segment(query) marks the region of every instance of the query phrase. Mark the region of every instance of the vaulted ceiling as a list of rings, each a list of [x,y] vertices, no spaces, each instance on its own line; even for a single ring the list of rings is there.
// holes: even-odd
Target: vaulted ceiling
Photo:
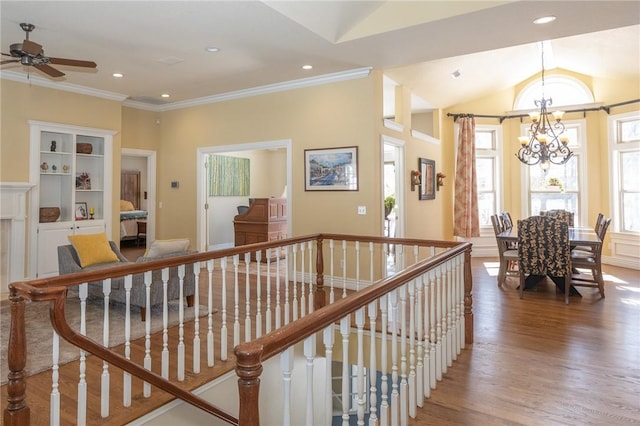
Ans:
[[[408,87],[433,107],[444,108],[515,84],[539,72],[541,67],[537,41],[551,40],[553,57],[547,61],[547,69],[558,67],[583,74],[614,78],[640,75],[640,2],[633,1],[67,1],[0,1],[1,26],[0,51],[9,54],[9,44],[22,42],[25,36],[18,23],[29,22],[36,26],[29,39],[44,46],[45,55],[96,61],[97,69],[56,66],[67,75],[53,80],[31,67],[6,63],[1,70],[2,77],[27,81],[27,71],[34,83],[43,82],[77,86],[118,94],[143,106],[160,109],[198,98],[216,96],[367,67],[382,70],[395,81]],[[533,19],[544,15],[556,15],[557,21],[544,25],[532,25]],[[449,74],[459,69],[461,76],[453,80]],[[205,50],[212,46],[221,49],[213,54]],[[113,72],[124,73],[124,78],[113,78]],[[306,63],[314,67],[310,70],[301,69]],[[171,95],[166,99],[159,97],[163,92]]]

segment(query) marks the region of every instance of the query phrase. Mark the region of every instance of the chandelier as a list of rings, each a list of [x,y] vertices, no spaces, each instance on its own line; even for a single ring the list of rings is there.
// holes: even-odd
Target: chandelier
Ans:
[[[560,165],[564,164],[573,156],[573,152],[568,147],[569,138],[566,136],[560,136],[565,132],[565,127],[561,120],[563,116],[564,112],[560,111],[548,112],[547,107],[552,105],[552,97],[544,98],[544,52],[543,43],[541,43],[542,61],[542,73],[541,77],[542,91],[542,99],[534,101],[536,107],[540,108],[540,110],[529,113],[532,123],[528,131],[528,136],[520,136],[518,139],[521,145],[515,156],[523,163],[530,166],[537,164],[546,172],[552,164]]]

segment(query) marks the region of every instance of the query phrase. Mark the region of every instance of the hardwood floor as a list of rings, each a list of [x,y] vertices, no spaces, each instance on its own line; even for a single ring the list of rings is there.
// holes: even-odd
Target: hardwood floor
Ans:
[[[526,291],[523,300],[518,299],[517,279],[507,278],[504,288],[496,287],[498,259],[473,259],[475,343],[465,349],[445,375],[410,425],[598,425],[640,424],[640,272],[605,265],[606,299],[601,299],[596,289],[581,289],[583,298],[572,297],[566,306],[561,293],[557,293],[550,281],[539,284],[537,291]],[[124,424],[171,398],[154,388],[151,399],[135,398],[133,408],[122,409],[120,396],[113,397],[110,421],[102,421],[96,412],[89,412],[88,424]],[[33,424],[47,424],[50,386],[50,371],[28,378],[28,390]],[[78,364],[70,363],[60,368],[63,402],[76,394]],[[233,368],[234,359],[216,363],[216,375]],[[119,389],[122,373],[111,366],[112,389]],[[205,379],[187,374],[185,386],[195,387]],[[132,357],[141,356],[145,348],[139,344],[132,345]],[[74,423],[75,411],[62,418],[65,425]],[[90,382],[98,383],[98,374],[88,368]],[[2,386],[2,410],[6,405],[6,386]],[[88,362],[99,364],[92,356]],[[187,366],[191,363],[188,350]]]
[[[569,306],[564,304],[562,293],[557,293],[551,281],[539,284],[537,291],[526,291],[522,300],[518,299],[517,278],[507,278],[504,289],[496,287],[498,264],[496,259],[473,259],[475,343],[464,350],[427,402],[418,419],[409,421],[409,425],[605,425],[640,424],[640,272],[604,265],[606,299],[600,299],[597,289],[580,288],[583,298],[571,297]]]

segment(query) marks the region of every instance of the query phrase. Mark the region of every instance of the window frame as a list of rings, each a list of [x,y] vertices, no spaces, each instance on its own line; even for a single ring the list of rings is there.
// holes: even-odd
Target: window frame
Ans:
[[[628,142],[620,142],[618,137],[619,123],[626,121],[631,121],[640,120],[640,111],[631,111],[631,112],[616,114],[608,117],[609,160],[610,174],[611,177],[609,182],[610,188],[610,202],[612,213],[612,223],[613,227],[612,231],[617,233],[636,236],[640,235],[640,232],[629,231],[623,229],[624,221],[622,207],[622,197],[623,193],[621,187],[622,173],[620,162],[621,153],[640,152],[640,140]]]
[[[571,144],[571,149],[577,158],[578,183],[578,187],[577,191],[570,191],[577,193],[577,197],[578,211],[577,210],[578,221],[575,222],[575,226],[587,226],[588,216],[588,183],[586,169],[587,171],[587,148],[588,140],[586,119],[580,119],[576,120],[562,120],[566,128],[577,128],[578,139],[577,146]],[[522,207],[525,217],[532,216],[531,203],[530,167],[539,167],[539,164],[531,166],[526,166],[522,174],[521,185],[522,195]],[[530,127],[530,123],[522,123],[520,130],[520,134],[527,134]],[[538,193],[547,193],[545,192],[535,191]]]

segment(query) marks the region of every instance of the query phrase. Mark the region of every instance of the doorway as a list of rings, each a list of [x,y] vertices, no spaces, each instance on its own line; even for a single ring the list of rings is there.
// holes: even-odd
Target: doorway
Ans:
[[[382,174],[383,180],[382,185],[383,195],[383,201],[389,197],[393,197],[395,204],[389,213],[383,209],[385,215],[383,222],[383,235],[391,237],[405,237],[405,232],[404,185],[404,181],[401,176],[404,176],[404,141],[384,135],[382,135],[382,149],[383,167]]]
[[[121,148],[121,171],[126,170],[135,169],[140,171],[141,210],[148,211],[146,223],[146,236],[145,241],[148,246],[151,242],[155,240],[155,233],[156,191],[156,152],[148,150]]]
[[[286,175],[284,188],[275,193],[271,193],[267,196],[285,196],[288,201],[288,209],[287,235],[292,235],[292,215],[293,211],[291,199],[292,165],[291,140],[276,140],[242,144],[206,147],[198,149],[197,168],[197,246],[199,251],[205,251],[222,248],[229,245],[233,245],[233,240],[226,241],[230,238],[224,238],[224,241],[218,241],[216,230],[224,229],[227,234],[233,235],[233,213],[215,214],[222,206],[216,204],[216,197],[209,197],[209,185],[207,169],[207,159],[211,154],[222,155],[231,153],[236,154],[244,152],[263,151],[284,151],[286,171],[274,170],[270,172],[284,172]],[[265,194],[257,194],[252,191],[249,197],[261,197]],[[269,179],[268,174],[261,175],[261,179]]]

